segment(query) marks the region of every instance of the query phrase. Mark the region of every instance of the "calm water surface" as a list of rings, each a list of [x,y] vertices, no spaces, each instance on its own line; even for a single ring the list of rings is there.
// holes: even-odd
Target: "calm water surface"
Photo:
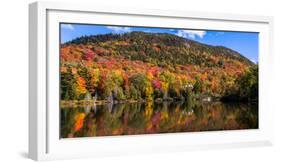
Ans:
[[[61,129],[60,133],[62,138],[81,137],[106,136],[119,135],[151,134],[156,133],[164,133],[187,132],[203,131],[226,130],[249,129],[254,129],[258,128],[258,107],[256,104],[234,103],[208,102],[209,103],[195,102],[191,104],[181,102],[171,103],[166,102],[162,103],[151,103],[137,103],[115,104],[109,104],[93,106],[77,107],[71,107],[61,108]]]

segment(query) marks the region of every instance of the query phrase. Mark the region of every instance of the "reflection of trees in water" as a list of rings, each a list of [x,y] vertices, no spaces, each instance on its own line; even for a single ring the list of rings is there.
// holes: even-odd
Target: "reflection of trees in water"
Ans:
[[[236,119],[238,122],[239,123],[244,125],[246,125],[242,127],[247,128],[258,128],[258,110],[256,109],[252,109],[254,108],[258,108],[257,104],[248,104],[253,106],[244,107],[241,111],[237,113]]]
[[[144,103],[116,104],[109,107],[108,105],[100,105],[95,108],[65,108],[61,109],[61,137],[68,137],[99,136],[112,135],[142,134],[149,133],[161,133],[174,132],[197,131],[224,130],[236,129],[257,128],[258,126],[258,113],[256,105],[241,104],[224,104],[219,102],[207,103],[201,103],[194,101],[189,103],[179,102],[170,102],[154,103],[150,102]],[[82,113],[86,115],[77,119],[77,115]]]

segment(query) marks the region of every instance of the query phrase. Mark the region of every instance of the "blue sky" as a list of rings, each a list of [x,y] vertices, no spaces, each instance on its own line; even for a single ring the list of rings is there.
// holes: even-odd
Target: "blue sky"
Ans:
[[[237,32],[221,31],[199,30],[176,29],[168,28],[160,28],[138,27],[112,26],[100,25],[71,24],[61,24],[61,43],[66,42],[81,36],[92,35],[104,34],[109,33],[113,33],[120,34],[135,31],[151,32],[160,33],[168,33],[207,44],[211,45],[220,46],[224,46],[234,50],[240,53],[252,61],[257,63],[258,59],[258,33],[246,32]]]

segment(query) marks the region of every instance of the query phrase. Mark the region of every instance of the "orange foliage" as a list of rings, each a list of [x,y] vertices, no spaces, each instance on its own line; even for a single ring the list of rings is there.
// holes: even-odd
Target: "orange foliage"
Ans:
[[[71,72],[73,75],[77,74],[77,69],[75,68],[71,68]]]
[[[61,67],[61,71],[62,73],[66,73],[67,71],[67,67]]]
[[[91,85],[102,91],[105,87],[104,81],[105,81],[107,72],[114,70],[121,73],[117,74],[117,76],[122,76],[123,82],[123,88],[127,89],[130,84],[128,79],[133,75],[137,73],[145,74],[153,87],[162,90],[166,94],[169,87],[170,81],[165,81],[160,79],[160,74],[166,71],[172,77],[180,83],[180,85],[193,84],[196,82],[196,76],[203,82],[202,85],[203,91],[207,91],[213,93],[218,94],[224,91],[223,89],[229,88],[233,85],[236,78],[242,75],[248,67],[244,64],[238,61],[215,56],[210,56],[206,53],[202,54],[214,63],[220,61],[224,62],[223,66],[216,66],[210,67],[206,65],[187,64],[185,65],[176,65],[171,69],[164,67],[154,66],[156,65],[138,60],[130,60],[121,55],[116,56],[110,55],[104,55],[110,52],[103,47],[95,46],[88,47],[84,45],[70,45],[61,47],[61,58],[64,63],[78,63],[90,70],[91,80]],[[61,67],[61,72],[67,72],[69,67],[72,74],[76,77],[77,82],[76,91],[79,94],[83,94],[87,92],[85,79],[78,75],[78,66],[66,66]],[[126,46],[127,43],[123,42],[119,42],[115,45],[122,46]],[[155,44],[154,48],[161,48]],[[222,79],[225,85],[221,86]],[[139,51],[145,55],[144,51]]]
[[[85,117],[85,113],[81,113],[77,114],[74,118],[75,123],[74,126],[74,131],[76,132],[80,130],[83,126],[84,121]]]

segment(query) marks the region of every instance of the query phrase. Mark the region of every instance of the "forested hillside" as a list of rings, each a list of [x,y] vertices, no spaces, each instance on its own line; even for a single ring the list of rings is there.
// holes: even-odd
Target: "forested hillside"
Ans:
[[[117,101],[128,100],[134,101],[143,100],[183,100],[192,95],[197,97],[204,96],[211,96],[226,100],[257,100],[258,92],[258,66],[242,55],[237,52],[225,47],[219,46],[211,46],[170,34],[137,32],[131,32],[123,34],[109,34],[81,37],[61,45],[60,53],[61,91],[61,100],[81,100],[88,98],[97,97],[98,100],[108,100],[110,97]]]

